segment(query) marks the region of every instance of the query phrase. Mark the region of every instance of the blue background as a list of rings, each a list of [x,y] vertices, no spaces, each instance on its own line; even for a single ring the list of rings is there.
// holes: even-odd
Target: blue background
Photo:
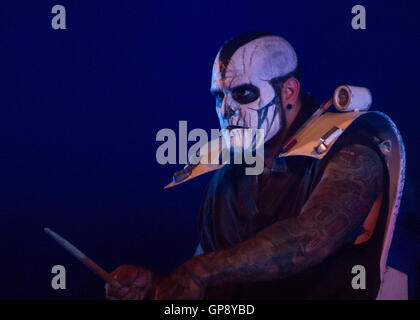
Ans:
[[[155,141],[156,133],[163,128],[178,130],[178,120],[188,120],[188,128],[218,128],[214,102],[209,92],[212,63],[219,48],[228,38],[248,30],[267,30],[285,37],[295,48],[301,61],[303,88],[322,102],[341,84],[364,85],[372,90],[375,109],[385,112],[396,122],[406,143],[407,155],[407,184],[389,263],[410,275],[410,298],[420,297],[418,275],[420,260],[420,220],[416,202],[419,177],[418,161],[419,53],[419,8],[415,1],[185,1],[3,1],[0,5],[0,242],[0,299],[100,299],[104,298],[103,283],[47,236],[42,229],[47,225],[67,238],[108,271],[124,263],[138,264],[160,272],[169,272],[193,255],[198,239],[198,210],[209,175],[168,191],[162,190],[180,165],[159,165],[154,156],[159,143]],[[53,290],[50,285],[52,265],[63,264],[67,271],[67,290]],[[351,29],[351,8],[356,4],[364,4],[367,14],[367,30]],[[67,11],[67,30],[51,29],[51,8],[56,4],[64,5]]]

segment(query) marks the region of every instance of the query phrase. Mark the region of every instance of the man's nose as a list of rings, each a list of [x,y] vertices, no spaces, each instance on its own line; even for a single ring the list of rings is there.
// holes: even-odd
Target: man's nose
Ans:
[[[228,119],[229,120],[235,113],[235,111],[230,105],[227,101],[227,97],[225,96],[222,103],[222,109],[221,107],[222,113],[222,115],[224,119]]]

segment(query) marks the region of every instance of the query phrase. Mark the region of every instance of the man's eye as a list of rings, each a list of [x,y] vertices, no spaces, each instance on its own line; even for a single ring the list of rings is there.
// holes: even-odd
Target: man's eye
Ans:
[[[251,85],[246,85],[237,88],[233,90],[232,95],[233,99],[237,101],[238,103],[243,104],[247,104],[252,102],[256,100],[259,96],[259,89]]]
[[[251,93],[252,95],[252,92],[248,90],[240,90],[236,92],[236,95],[239,97],[245,97],[250,95]]]

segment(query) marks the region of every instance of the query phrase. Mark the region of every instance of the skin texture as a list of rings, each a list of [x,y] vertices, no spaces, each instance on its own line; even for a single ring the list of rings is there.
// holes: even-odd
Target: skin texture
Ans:
[[[320,181],[307,201],[299,216],[274,223],[251,238],[232,247],[200,255],[189,260],[169,276],[153,277],[153,273],[144,271],[140,272],[133,267],[130,272],[125,272],[124,282],[125,288],[113,291],[107,288],[108,295],[123,299],[143,298],[166,299],[203,299],[207,286],[222,285],[226,283],[245,283],[284,278],[315,265],[322,261],[342,246],[347,238],[354,233],[365,219],[383,187],[383,170],[382,163],[376,152],[362,145],[351,145],[342,149],[331,158]],[[119,275],[118,268],[114,274]]]

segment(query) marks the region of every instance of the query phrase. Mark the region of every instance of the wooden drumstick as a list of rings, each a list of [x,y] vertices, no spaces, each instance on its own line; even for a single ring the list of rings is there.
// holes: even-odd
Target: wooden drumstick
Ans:
[[[89,269],[95,273],[95,274],[115,288],[122,288],[121,284],[114,280],[110,274],[88,257],[82,252],[69,242],[65,239],[50,229],[48,228],[44,228],[44,231],[49,235],[67,251],[76,258],[80,261]]]

